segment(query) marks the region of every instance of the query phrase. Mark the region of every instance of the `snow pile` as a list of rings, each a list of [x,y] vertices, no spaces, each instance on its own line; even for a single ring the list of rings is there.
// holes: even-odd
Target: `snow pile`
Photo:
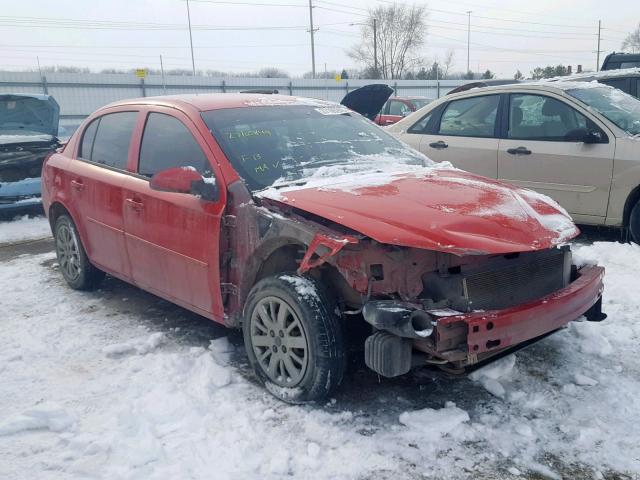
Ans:
[[[109,345],[103,348],[102,352],[109,356],[115,356],[133,353],[140,355],[144,355],[152,351],[164,343],[167,340],[163,332],[157,332],[147,336],[143,337],[126,342],[117,344]]]
[[[527,478],[622,478],[640,475],[640,431],[631,424],[640,414],[640,380],[637,347],[640,336],[640,301],[635,284],[640,273],[640,247],[603,242],[577,248],[577,256],[587,262],[596,259],[607,268],[604,310],[610,317],[602,323],[578,322],[539,343],[474,372],[471,377],[400,387],[397,381],[348,377],[337,399],[324,405],[290,406],[273,399],[235,359],[233,346],[223,337],[206,346],[179,342],[169,330],[143,328],[144,319],[101,301],[102,293],[74,292],[63,285],[58,271],[50,267],[54,254],[20,258],[2,264],[0,271],[3,311],[3,347],[0,351],[0,442],[2,478],[74,479],[95,478],[242,478],[280,479],[284,477],[330,479],[392,478],[432,478],[445,479],[502,478],[521,474]],[[130,345],[126,353],[108,354],[116,345]]]
[[[56,405],[50,404],[42,404],[9,418],[0,423],[0,436],[9,435],[28,430],[47,429],[53,432],[61,432],[71,427],[74,422],[73,418],[63,409]]]
[[[0,222],[0,244],[17,242],[44,238],[51,237],[51,229],[47,219],[44,217],[35,217],[31,218],[26,215],[9,222],[4,221]]]
[[[506,392],[500,381],[501,378],[507,379],[510,378],[513,372],[516,361],[516,355],[509,355],[486,366],[473,372],[469,376],[472,380],[480,383],[493,395],[500,398],[504,398]]]
[[[467,412],[459,408],[452,402],[446,402],[445,408],[437,409],[428,408],[420,410],[402,413],[399,418],[399,422],[415,432],[420,441],[435,442],[439,441],[446,435],[454,435],[457,430],[464,430],[459,428],[464,422],[469,422],[470,418]]]

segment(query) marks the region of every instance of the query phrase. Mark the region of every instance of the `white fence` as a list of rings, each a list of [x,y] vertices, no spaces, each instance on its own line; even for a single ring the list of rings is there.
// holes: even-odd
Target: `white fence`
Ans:
[[[184,93],[236,92],[249,89],[276,89],[282,94],[311,97],[339,102],[346,93],[356,88],[372,83],[385,83],[395,90],[396,96],[422,96],[433,99],[438,98],[457,86],[468,82],[464,80],[444,80],[440,81],[424,80],[349,80],[250,78],[234,77],[220,78],[197,76],[166,76],[164,83],[161,75],[149,75],[145,78],[138,78],[133,74],[81,74],[49,73],[42,76],[38,73],[30,72],[0,72],[0,93],[45,93],[54,96],[61,108],[61,122],[82,119],[101,106],[122,99]]]

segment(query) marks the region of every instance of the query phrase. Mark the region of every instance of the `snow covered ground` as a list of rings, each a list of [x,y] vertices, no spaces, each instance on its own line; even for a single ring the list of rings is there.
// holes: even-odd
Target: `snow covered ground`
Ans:
[[[0,221],[0,244],[19,242],[43,238],[47,237],[51,237],[51,229],[47,220],[44,216],[30,217],[25,215],[12,221]]]
[[[243,360],[238,336],[111,278],[99,292],[82,293],[69,290],[63,283],[51,253],[18,256],[0,265],[2,347],[0,351],[0,478],[15,479],[199,479],[278,479],[283,478],[360,479],[563,478],[567,479],[636,478],[640,473],[640,362],[638,358],[640,298],[637,279],[640,275],[640,246],[601,242],[575,248],[582,262],[597,260],[607,268],[605,310],[610,317],[602,323],[580,322],[531,347],[464,378],[454,379],[427,371],[395,380],[382,380],[360,368],[350,374],[337,396],[323,405],[291,406],[278,402],[256,385]]]

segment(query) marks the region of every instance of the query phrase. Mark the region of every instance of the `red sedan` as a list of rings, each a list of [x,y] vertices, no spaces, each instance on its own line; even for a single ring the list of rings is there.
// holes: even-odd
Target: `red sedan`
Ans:
[[[375,123],[384,126],[391,125],[399,121],[408,115],[429,104],[432,100],[425,97],[392,97],[385,103],[380,112],[375,118]]]
[[[136,99],[105,106],[89,117],[62,150],[46,159],[42,177],[43,204],[52,227],[61,272],[72,289],[96,288],[105,272],[230,327],[242,327],[247,353],[259,379],[279,398],[293,402],[313,401],[325,396],[341,383],[346,362],[346,331],[364,331],[350,327],[368,324],[368,334],[359,340],[367,366],[384,376],[403,375],[413,367],[436,364],[460,371],[545,336],[584,314],[591,320],[601,320],[602,267],[572,265],[570,248],[562,245],[579,232],[565,213],[549,198],[431,162],[355,112],[333,103],[275,95],[214,94]]]

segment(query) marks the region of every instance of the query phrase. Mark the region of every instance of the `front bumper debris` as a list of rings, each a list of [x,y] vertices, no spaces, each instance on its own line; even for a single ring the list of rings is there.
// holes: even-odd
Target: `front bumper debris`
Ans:
[[[586,266],[577,271],[577,278],[565,287],[541,298],[501,310],[479,311],[461,313],[450,310],[421,310],[414,304],[402,302],[369,302],[365,305],[364,318],[378,330],[375,335],[383,331],[406,339],[397,343],[404,351],[391,353],[389,362],[380,361],[381,352],[365,352],[365,358],[378,358],[376,365],[397,365],[399,358],[406,359],[406,347],[425,353],[428,362],[435,363],[439,360],[444,360],[458,368],[475,364],[523,343],[547,335],[586,314],[588,320],[599,321],[607,317],[601,311],[601,298],[603,290],[604,268],[597,266]],[[418,331],[410,320],[417,317],[416,312],[427,313],[431,318],[432,330],[427,337],[423,321]],[[405,360],[395,374],[399,375],[409,370]],[[386,341],[386,352],[390,351],[391,342]],[[370,341],[369,345],[377,345],[382,343]],[[385,373],[393,373],[390,368],[385,368]]]

